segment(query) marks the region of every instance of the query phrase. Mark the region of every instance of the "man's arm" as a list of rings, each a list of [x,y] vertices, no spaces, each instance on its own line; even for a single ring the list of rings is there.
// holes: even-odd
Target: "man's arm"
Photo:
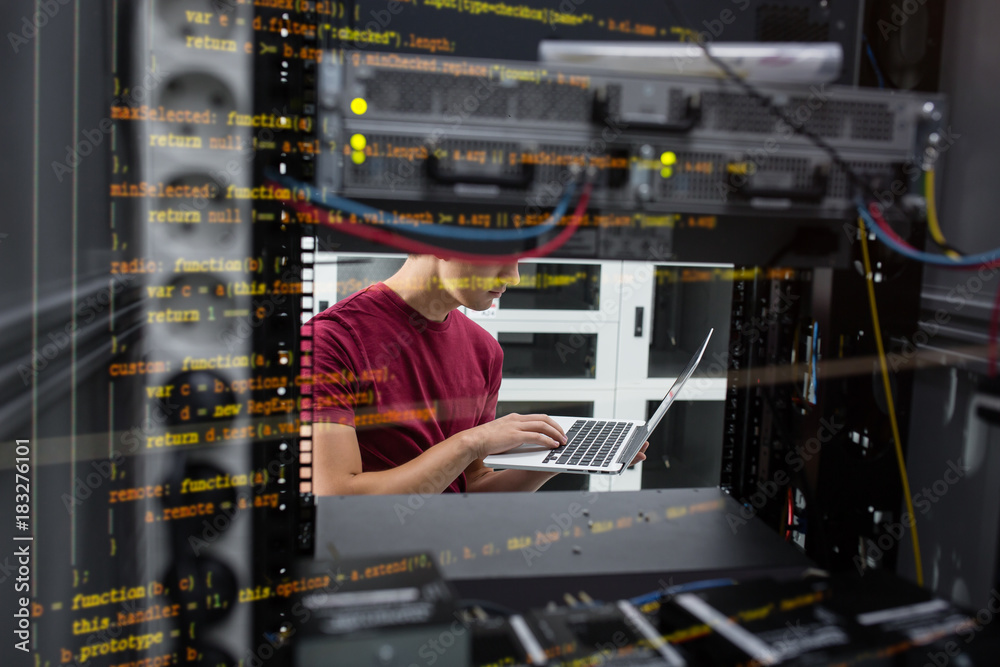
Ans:
[[[430,448],[419,456],[404,464],[385,471],[363,472],[361,454],[354,427],[340,424],[319,423],[314,425],[313,444],[314,494],[319,495],[391,494],[435,494],[443,492],[475,458],[468,440],[461,432]]]
[[[415,458],[390,470],[364,472],[356,433],[353,427],[339,424],[319,423],[313,425],[313,486],[315,495],[390,494],[432,494],[442,492],[470,465],[490,454],[506,451],[527,442],[553,448],[565,441],[565,436],[554,421],[543,415],[512,415],[459,433],[431,447]]]

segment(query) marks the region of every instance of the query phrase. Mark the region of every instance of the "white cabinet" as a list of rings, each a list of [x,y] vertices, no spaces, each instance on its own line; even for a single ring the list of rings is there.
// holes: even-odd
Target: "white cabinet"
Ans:
[[[376,254],[317,252],[315,256],[313,294],[313,303],[317,312],[362,289],[390,277],[401,267],[406,258],[406,254]]]
[[[558,391],[584,389],[592,391],[614,390],[616,384],[619,328],[617,316],[609,316],[602,308],[617,295],[620,279],[620,262],[542,259],[522,261],[519,266],[520,284],[508,286],[506,294],[496,301],[494,308],[485,312],[467,311],[468,316],[477,322],[500,342],[504,350],[504,389]]]
[[[617,387],[621,388],[662,388],[664,392],[700,345],[710,328],[714,329],[713,336],[694,378],[715,376],[724,384],[725,370],[728,363],[728,334],[731,312],[733,268],[725,265],[623,262],[621,282],[620,355]]]

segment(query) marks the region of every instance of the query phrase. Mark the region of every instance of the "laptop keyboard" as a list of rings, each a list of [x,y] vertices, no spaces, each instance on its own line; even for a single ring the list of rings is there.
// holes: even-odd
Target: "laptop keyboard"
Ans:
[[[630,423],[618,421],[576,421],[566,434],[568,443],[555,449],[546,458],[543,463],[554,463],[562,465],[574,465],[605,468],[609,467],[615,462],[614,458],[629,429]]]

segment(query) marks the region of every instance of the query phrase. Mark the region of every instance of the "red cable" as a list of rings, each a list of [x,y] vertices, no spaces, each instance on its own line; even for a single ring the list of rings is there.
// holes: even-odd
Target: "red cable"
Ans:
[[[987,360],[989,377],[996,377],[997,373],[998,353],[998,334],[1000,334],[1000,287],[998,285],[991,312],[988,340],[988,355]],[[875,202],[871,202],[868,207],[871,217],[881,229],[899,243],[911,250],[916,250],[913,246],[902,240],[891,228],[882,216],[878,206]],[[978,265],[966,266],[950,266],[944,265],[943,268],[955,270],[977,270],[983,268],[992,268],[1000,266],[1000,259]]]
[[[793,501],[792,490],[789,486],[788,491],[787,516],[786,533],[785,537],[787,542],[791,536],[793,528],[794,515],[793,514]]]
[[[320,224],[370,240],[414,253],[434,255],[475,264],[504,264],[517,261],[524,258],[547,256],[566,243],[578,227],[588,204],[592,189],[592,184],[587,182],[568,226],[550,241],[543,245],[528,251],[503,255],[480,255],[442,248],[405,237],[365,223],[354,224],[325,222]],[[326,211],[311,204],[286,200],[283,203],[298,211],[314,214],[321,219]]]
[[[997,362],[998,356],[997,344],[998,332],[1000,332],[1000,287],[997,288],[991,313],[988,343],[988,373],[989,377],[996,377],[997,373]]]
[[[876,202],[871,202],[868,207],[869,213],[880,229],[898,243],[913,251],[918,252],[920,251],[897,235],[881,214],[879,206]],[[934,265],[951,270],[977,270],[981,268],[992,268],[1000,266],[1000,258],[987,263],[972,265],[957,265],[953,266],[945,265]]]
[[[869,213],[872,218],[885,233],[898,243],[912,250],[916,250],[896,233],[889,225],[882,215],[881,210],[878,203],[874,202],[870,202],[868,207]]]

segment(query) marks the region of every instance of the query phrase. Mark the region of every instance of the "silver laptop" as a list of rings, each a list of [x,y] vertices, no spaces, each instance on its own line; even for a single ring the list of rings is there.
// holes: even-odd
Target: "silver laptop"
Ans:
[[[483,463],[488,467],[593,474],[622,474],[658,424],[698,365],[706,349],[714,329],[711,329],[697,351],[677,378],[648,422],[557,416],[552,417],[567,434],[568,443],[553,450],[533,444],[525,444],[503,453],[487,456]]]

